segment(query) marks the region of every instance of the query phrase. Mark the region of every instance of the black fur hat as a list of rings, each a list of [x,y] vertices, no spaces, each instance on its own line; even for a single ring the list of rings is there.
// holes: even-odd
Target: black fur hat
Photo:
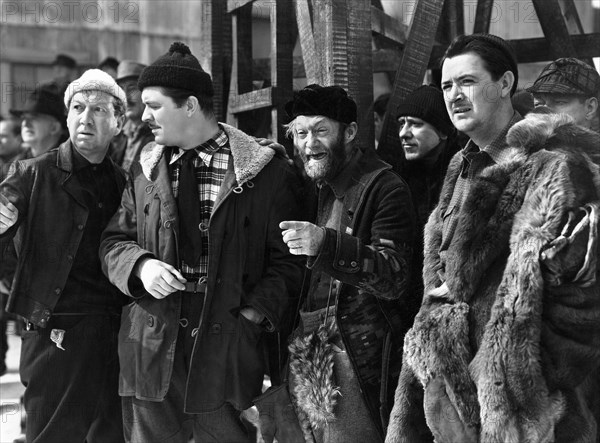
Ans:
[[[348,124],[357,121],[357,106],[353,99],[350,98],[345,90],[338,86],[330,86],[324,87],[317,84],[312,84],[299,91],[295,91],[293,100],[285,104],[285,109],[290,118],[293,119],[300,115],[310,115],[308,116],[320,115]]]

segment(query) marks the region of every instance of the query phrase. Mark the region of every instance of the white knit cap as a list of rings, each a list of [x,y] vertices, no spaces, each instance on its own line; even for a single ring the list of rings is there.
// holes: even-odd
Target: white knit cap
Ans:
[[[125,92],[123,90],[109,74],[99,69],[89,69],[83,73],[83,75],[69,84],[65,92],[64,98],[64,102],[67,109],[69,108],[70,102],[74,95],[79,92],[86,91],[100,91],[111,95],[119,99],[126,105],[127,101]]]

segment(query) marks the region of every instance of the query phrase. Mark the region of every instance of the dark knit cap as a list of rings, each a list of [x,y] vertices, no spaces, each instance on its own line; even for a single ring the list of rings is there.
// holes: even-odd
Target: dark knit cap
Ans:
[[[533,94],[545,93],[552,94],[569,94],[598,97],[600,89],[600,76],[594,67],[576,58],[559,58],[546,66],[542,71],[539,76],[531,87],[526,89]]]
[[[203,70],[198,60],[191,52],[188,46],[181,42],[176,42],[171,45],[168,53],[161,56],[150,65],[143,69],[138,80],[138,86],[141,91],[146,87],[157,86],[188,90],[196,94],[202,95],[213,96],[214,94],[212,82],[210,75]]]
[[[442,91],[432,86],[423,85],[413,91],[398,105],[396,113],[396,118],[407,116],[419,118],[434,126],[438,130],[446,135],[451,134],[454,129],[454,127],[448,115]]]
[[[338,86],[330,86],[324,87],[317,84],[312,84],[299,91],[295,91],[292,100],[285,104],[285,109],[290,118],[293,119],[301,115],[312,116],[319,115],[327,117],[337,121],[349,124],[357,121],[357,106],[353,99],[350,98],[345,90]]]

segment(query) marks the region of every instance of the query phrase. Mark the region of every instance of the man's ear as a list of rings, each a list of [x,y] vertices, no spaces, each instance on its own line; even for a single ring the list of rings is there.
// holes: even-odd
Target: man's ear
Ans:
[[[512,71],[506,71],[502,76],[500,79],[501,89],[501,96],[504,97],[508,96],[509,98],[514,83],[515,81],[515,77]]]
[[[126,119],[125,115],[122,115],[117,117],[117,131],[115,135],[118,135],[122,130],[124,126]]]
[[[357,123],[356,122],[352,122],[346,127],[344,135],[344,140],[345,144],[347,144],[353,141],[357,135],[358,129]]]
[[[196,111],[200,111],[201,109],[198,99],[194,96],[189,96],[186,101],[185,105],[186,111],[187,116],[190,117],[195,114]]]
[[[585,106],[586,113],[585,116],[587,120],[591,120],[595,118],[597,116],[598,110],[598,98],[596,97],[588,97],[590,98],[586,99]]]

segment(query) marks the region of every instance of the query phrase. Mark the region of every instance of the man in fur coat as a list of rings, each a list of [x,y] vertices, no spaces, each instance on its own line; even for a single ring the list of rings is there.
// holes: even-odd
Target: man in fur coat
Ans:
[[[130,442],[188,442],[193,433],[195,442],[248,442],[252,440],[240,417],[240,411],[251,406],[253,398],[260,394],[265,370],[265,335],[278,329],[287,309],[289,299],[301,285],[302,265],[299,259],[290,254],[280,235],[279,222],[297,216],[296,176],[285,159],[241,131],[217,121],[212,108],[212,80],[186,45],[176,41],[169,51],[143,70],[138,82],[146,108],[141,119],[152,129],[156,141],[143,148],[139,161],[133,164],[120,207],[104,232],[100,252],[105,272],[113,283],[132,300],[124,309],[119,338],[120,381],[119,392],[123,399],[125,437]]]
[[[447,108],[455,126],[471,137],[466,147],[451,160],[438,205],[425,227],[424,300],[411,330],[406,334],[403,363],[386,443],[432,441],[445,442],[596,442],[597,424],[583,395],[600,362],[600,294],[597,277],[597,233],[596,226],[600,178],[594,164],[599,136],[574,124],[564,115],[530,115],[525,121],[513,111],[510,98],[517,84],[517,66],[508,44],[498,37],[484,34],[457,37],[446,52],[442,65],[442,82]]]
[[[358,127],[356,104],[341,87],[311,85],[295,94],[294,99],[285,106],[292,120],[288,128],[308,176],[317,184],[319,197],[316,223],[289,220],[282,223],[283,237],[292,254],[308,257],[307,265],[312,271],[309,290],[301,315],[302,325],[290,347],[290,383],[300,418],[309,441],[350,443],[382,441],[399,368],[403,335],[419,304],[410,300],[409,281],[415,231],[415,216],[408,187],[373,151],[362,151],[355,142]]]

